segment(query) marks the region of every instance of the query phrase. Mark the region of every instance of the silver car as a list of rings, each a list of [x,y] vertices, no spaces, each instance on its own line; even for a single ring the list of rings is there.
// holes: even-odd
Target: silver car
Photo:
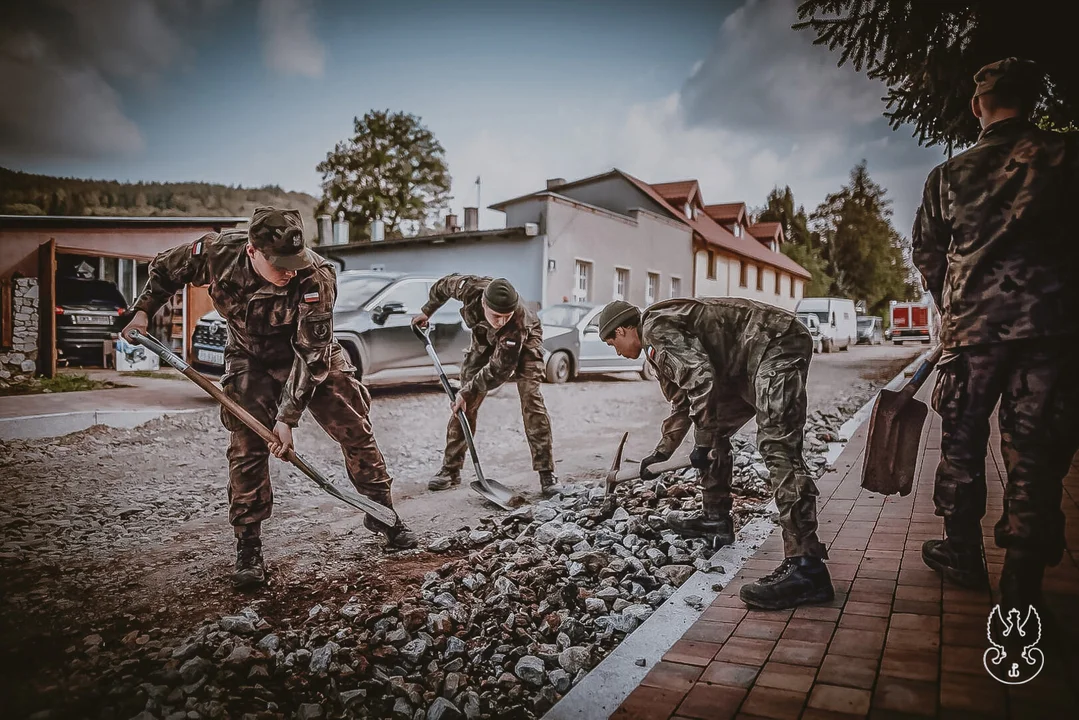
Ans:
[[[602,306],[588,303],[562,303],[547,307],[538,313],[543,324],[544,342],[544,357],[547,381],[551,383],[563,383],[580,375],[625,372],[637,372],[646,380],[654,379],[654,374],[642,355],[635,360],[621,357],[599,337],[598,321]]]

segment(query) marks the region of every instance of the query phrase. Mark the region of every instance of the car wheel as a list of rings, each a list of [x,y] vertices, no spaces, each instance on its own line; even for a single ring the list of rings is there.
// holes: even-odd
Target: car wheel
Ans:
[[[571,371],[571,363],[568,354],[564,352],[555,352],[549,359],[546,368],[546,378],[549,383],[556,384],[566,383],[570,379]]]
[[[830,339],[823,339],[821,346],[821,352],[824,354],[828,354],[832,352],[832,345]]]
[[[651,364],[646,360],[644,364],[640,373],[641,378],[646,381],[652,381],[656,379],[656,375],[654,370]]]

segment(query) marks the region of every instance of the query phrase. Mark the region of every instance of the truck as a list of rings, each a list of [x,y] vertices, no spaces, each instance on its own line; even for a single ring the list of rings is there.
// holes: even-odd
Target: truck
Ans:
[[[822,352],[829,353],[835,350],[846,350],[857,343],[857,314],[853,300],[844,298],[803,298],[796,307],[796,314],[812,313],[817,316],[820,325]]]
[[[906,341],[919,341],[925,344],[930,344],[935,339],[937,322],[935,305],[931,302],[897,302],[892,305],[890,319],[891,339],[895,345],[901,345]]]

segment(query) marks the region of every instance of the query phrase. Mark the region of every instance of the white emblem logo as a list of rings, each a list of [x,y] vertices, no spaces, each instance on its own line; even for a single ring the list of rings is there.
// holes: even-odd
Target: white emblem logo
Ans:
[[[1025,620],[1019,610],[1010,608],[1005,618],[998,604],[990,613],[987,622],[987,637],[992,647],[988,648],[983,655],[983,665],[989,674],[1002,683],[1012,685],[1024,684],[1035,678],[1044,666],[1044,654],[1036,646],[1041,637],[1041,624],[1040,617],[1032,605],[1028,606]]]

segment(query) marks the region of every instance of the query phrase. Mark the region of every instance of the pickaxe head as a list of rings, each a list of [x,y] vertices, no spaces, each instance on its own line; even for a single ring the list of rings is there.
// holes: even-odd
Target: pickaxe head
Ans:
[[[624,447],[628,437],[628,432],[623,434],[617,448],[616,453],[605,481],[605,494],[601,509],[601,516],[608,517],[613,514],[615,507],[614,489],[618,482],[617,477],[621,465]]]

